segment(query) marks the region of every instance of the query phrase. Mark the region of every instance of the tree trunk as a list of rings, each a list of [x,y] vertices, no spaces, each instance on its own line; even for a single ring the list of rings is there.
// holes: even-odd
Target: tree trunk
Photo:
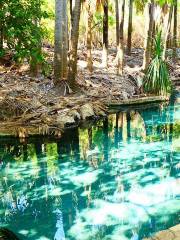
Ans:
[[[174,9],[174,5],[173,3],[170,9],[171,13],[170,11],[169,19],[170,17],[169,22],[170,26],[169,24],[169,29],[167,39],[167,45],[166,43],[167,48],[172,48],[172,35],[171,30],[172,26],[173,14]]]
[[[4,19],[0,18],[0,55],[3,50],[3,43],[4,39],[3,28],[3,20]],[[3,4],[0,4],[0,11],[3,11]]]
[[[167,44],[168,40],[169,32],[171,25],[172,16],[173,12],[173,5],[171,4],[169,11],[168,17],[167,26],[165,26],[165,31],[164,44],[163,55],[163,59],[167,58],[166,57]]]
[[[144,51],[143,68],[145,70],[146,70],[150,62],[152,53],[152,41],[153,35],[152,37],[153,32],[154,20],[154,0],[151,0],[151,3],[147,4],[149,19],[148,17],[148,21],[145,42]]]
[[[118,68],[117,73],[118,75],[122,75],[123,74],[124,60],[124,16],[125,4],[125,0],[122,0],[121,7],[121,15],[119,33],[119,42],[117,54]]]
[[[56,0],[55,13],[55,35],[54,54],[54,83],[56,84],[63,79],[66,79],[67,77],[67,50],[68,46],[67,27],[68,22],[67,15],[67,0]]]
[[[32,54],[30,61],[30,72],[31,76],[36,77],[39,75],[41,68],[42,62],[38,60],[38,57],[42,54],[42,50],[41,48],[42,46],[40,34],[39,35],[39,39],[38,39],[39,41],[36,47],[35,45],[34,48],[32,52],[34,52],[34,54]],[[36,28],[39,28],[41,19],[37,17],[37,18],[34,19],[34,24]],[[41,4],[40,0],[37,0],[36,3],[36,9],[40,14],[41,10]]]
[[[3,33],[3,24],[4,23],[0,22],[0,52],[4,51],[3,50],[3,43],[4,39],[2,38],[4,38]]]
[[[103,23],[103,46],[102,61],[102,66],[107,68],[108,66],[108,0],[105,0],[104,3],[104,7],[103,5],[104,10]]]
[[[63,27],[62,25],[63,33],[63,69],[62,74],[63,72],[63,78],[67,80],[68,68],[68,55],[69,43],[68,39],[69,41],[68,32],[68,19],[67,4],[67,0],[64,0],[64,4],[63,9],[64,9],[63,14]]]
[[[72,25],[70,41],[70,52],[69,61],[68,78],[68,82],[72,90],[76,90],[76,82],[77,66],[77,52],[79,33],[79,26],[80,16],[81,4],[81,0],[73,0],[72,13]]]
[[[129,16],[128,27],[128,31],[127,46],[127,54],[130,55],[131,55],[132,39],[132,25],[133,9],[133,0],[129,0]]]
[[[93,15],[91,10],[91,6],[89,2],[87,5],[87,11],[88,15],[87,22],[87,67],[90,73],[91,72],[93,71],[92,51],[92,27]]]
[[[115,0],[116,15],[116,41],[117,47],[118,49],[119,41],[119,0]]]
[[[173,34],[173,56],[176,57],[176,53],[177,43],[177,0],[174,0],[174,19]]]
[[[70,11],[71,23],[72,25],[72,11],[73,13],[72,6],[72,0],[70,0]]]

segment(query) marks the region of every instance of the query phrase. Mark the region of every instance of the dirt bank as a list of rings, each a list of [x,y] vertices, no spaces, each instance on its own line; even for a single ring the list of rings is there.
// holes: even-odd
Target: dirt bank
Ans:
[[[52,135],[61,136],[61,134],[66,127],[76,126],[82,121],[101,117],[105,117],[108,112],[108,105],[121,103],[122,104],[142,103],[148,99],[150,101],[156,98],[151,96],[147,98],[142,92],[141,85],[143,74],[141,70],[143,51],[140,49],[134,49],[131,56],[126,56],[126,63],[123,76],[117,76],[116,71],[115,54],[115,50],[111,49],[108,60],[109,64],[108,69],[102,68],[101,63],[101,51],[97,51],[93,52],[94,60],[93,58],[94,68],[93,73],[89,73],[86,67],[86,61],[82,49],[79,53],[78,72],[77,81],[81,89],[81,93],[69,94],[63,97],[59,87],[53,87],[52,73],[45,77],[33,78],[29,76],[27,67],[24,65],[18,70],[11,67],[1,67],[0,80],[0,135],[10,135],[22,137],[27,137],[33,135]],[[177,79],[180,66],[178,62],[171,70],[171,75]],[[48,49],[50,57],[53,53]],[[157,99],[158,102],[165,99]]]

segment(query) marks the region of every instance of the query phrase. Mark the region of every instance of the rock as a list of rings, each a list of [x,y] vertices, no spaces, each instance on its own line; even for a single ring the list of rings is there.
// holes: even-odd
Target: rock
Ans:
[[[172,57],[173,55],[173,50],[172,49],[168,49],[166,50],[166,54],[168,57]]]
[[[179,58],[180,60],[180,48],[177,48],[176,50],[177,58]]]
[[[128,65],[130,68],[134,68],[135,66],[136,65],[132,62],[129,62]]]
[[[80,109],[80,113],[83,120],[90,118],[94,116],[95,116],[95,115],[92,105],[87,103],[88,104],[83,105]]]
[[[81,117],[80,113],[76,110],[72,110],[72,111],[69,112],[71,113],[68,113],[69,116],[74,118],[76,120],[80,120],[81,118]]]
[[[164,230],[160,232],[155,235],[155,239],[162,240],[173,240],[175,236],[174,236],[173,232],[171,232],[167,230]]]
[[[127,94],[124,90],[122,93],[123,100],[124,99],[128,99],[128,92]]]
[[[107,116],[106,111],[106,110],[103,106],[95,105],[94,108],[94,112],[96,116],[103,116],[103,117]]]
[[[74,117],[66,115],[59,115],[56,120],[56,122],[59,126],[59,124],[65,126],[67,126],[75,124],[75,120]]]
[[[167,49],[166,52],[167,56],[172,58],[174,53],[173,50],[174,49]],[[179,60],[180,58],[180,48],[177,48],[176,51],[176,56]]]

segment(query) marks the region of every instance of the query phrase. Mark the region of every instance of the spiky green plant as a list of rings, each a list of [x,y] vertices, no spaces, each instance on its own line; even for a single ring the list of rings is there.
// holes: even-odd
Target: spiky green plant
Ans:
[[[154,56],[151,62],[148,67],[145,75],[143,81],[143,86],[145,91],[149,93],[152,93],[160,95],[166,95],[171,92],[172,87],[171,82],[169,75],[169,71],[166,63],[164,59],[163,58],[163,46],[162,41],[161,32],[158,32],[156,38],[155,37],[154,52]]]

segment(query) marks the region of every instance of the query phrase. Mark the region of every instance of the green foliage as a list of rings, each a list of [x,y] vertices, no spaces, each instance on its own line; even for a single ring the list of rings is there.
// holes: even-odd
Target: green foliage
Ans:
[[[142,13],[144,9],[145,5],[147,1],[148,0],[134,0],[135,5],[136,9],[137,14],[138,13]]]
[[[36,58],[38,63],[43,61],[43,57],[42,53],[39,49],[41,44],[41,41],[44,35],[44,28],[40,24],[41,19],[48,17],[47,13],[41,9],[42,0],[8,0],[1,3],[1,13],[0,18],[3,19],[3,23],[4,41],[6,46],[7,46],[6,50],[13,53],[14,60],[18,63],[22,62],[25,58],[30,61],[31,58]],[[3,55],[3,52],[1,52],[0,55]]]
[[[161,32],[159,32],[156,37],[155,42],[154,53],[154,57],[151,62],[148,68],[143,81],[143,85],[146,92],[155,93],[155,94],[164,95],[168,94],[171,90],[171,82],[169,76],[169,74],[166,62],[163,59],[163,48],[162,43]]]
[[[142,13],[144,10],[145,6],[148,2],[152,2],[149,0],[134,0],[134,3],[136,8],[136,12],[138,13]],[[155,3],[162,7],[163,5],[168,3],[169,4],[173,4],[174,0],[155,0]]]
[[[94,15],[93,22],[94,20],[94,25],[96,25],[99,31],[102,32],[103,32],[103,13],[101,12],[96,12]],[[114,26],[116,22],[115,15],[111,14],[111,12],[109,12],[108,21],[109,27],[113,27]]]
[[[42,6],[42,11],[46,12],[46,13],[48,17],[42,19],[41,22],[41,27],[45,28],[44,29],[44,39],[43,39],[45,43],[54,44],[54,30],[55,14],[55,2],[51,0],[44,0],[44,2]]]

